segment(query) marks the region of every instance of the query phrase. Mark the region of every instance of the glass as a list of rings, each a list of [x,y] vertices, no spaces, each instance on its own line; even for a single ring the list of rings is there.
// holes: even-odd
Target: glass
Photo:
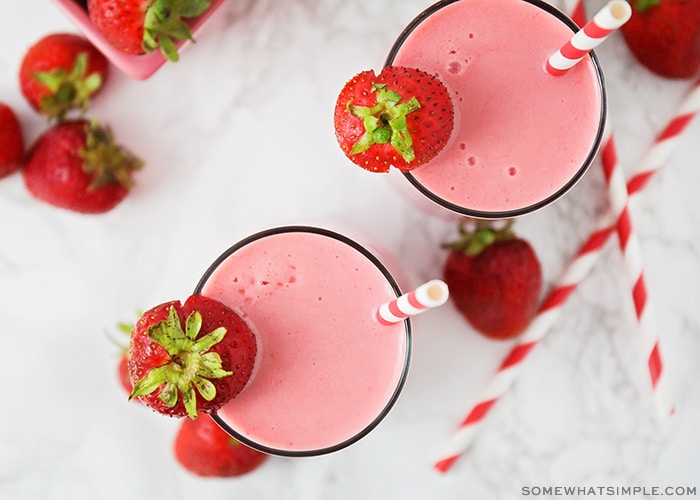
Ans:
[[[240,312],[250,322],[258,340],[258,355],[252,380],[233,401],[223,407],[213,418],[230,435],[249,446],[269,454],[294,457],[321,455],[345,448],[365,436],[381,422],[397,400],[406,380],[411,352],[411,323],[408,319],[391,326],[381,325],[376,318],[376,311],[380,305],[402,295],[397,282],[376,252],[348,237],[327,229],[309,226],[283,226],[254,234],[229,247],[205,272],[194,290],[221,301]]]
[[[547,58],[558,49],[579,29],[566,15],[548,3],[537,0],[447,0],[435,3],[420,14],[404,29],[389,52],[385,63],[417,67],[441,77],[451,91],[455,105],[455,133],[463,134],[452,140],[434,161],[402,175],[424,198],[453,214],[483,219],[504,219],[520,216],[547,206],[568,192],[583,176],[596,156],[602,140],[606,118],[606,98],[603,74],[597,58],[593,52],[566,75],[559,77],[549,76],[544,68]],[[579,154],[560,166],[549,154],[553,151],[569,147],[578,134],[582,136]],[[556,102],[549,89],[561,84],[562,98],[576,102],[584,97],[598,105],[585,107]],[[529,91],[525,90],[531,75],[523,74],[521,82],[511,69],[522,61],[532,66],[528,69],[538,79]],[[492,147],[470,157],[471,138],[491,136]],[[499,162],[491,159],[488,167],[499,171],[489,175],[476,158],[502,152]],[[533,175],[532,184],[551,185],[548,189],[523,186],[529,175]],[[515,200],[519,191],[531,190],[530,199]],[[554,123],[546,124],[547,117],[556,110],[560,113]],[[551,24],[552,35],[532,23]],[[479,197],[491,196],[491,185],[496,202],[475,200]],[[451,191],[440,184],[448,177],[453,184]],[[459,168],[453,161],[460,153],[464,155]],[[523,11],[520,20],[505,14]],[[544,153],[535,160],[527,159],[541,149]],[[502,106],[502,113],[487,111],[495,106]],[[460,125],[469,128],[472,136],[460,131]],[[573,82],[576,78],[587,82],[587,87]],[[538,111],[545,118],[532,123]],[[586,136],[582,133],[584,120],[588,123]],[[541,123],[551,131],[537,131]],[[429,30],[441,33],[438,37],[430,36]],[[538,101],[545,103],[541,109],[535,106]],[[489,23],[488,28],[480,26],[480,22]],[[532,160],[540,165],[526,166]],[[547,21],[552,18],[558,20],[555,24]],[[504,77],[493,77],[495,71]],[[540,88],[540,79],[547,85]],[[534,173],[541,167],[542,174]],[[494,104],[503,100],[506,104]]]

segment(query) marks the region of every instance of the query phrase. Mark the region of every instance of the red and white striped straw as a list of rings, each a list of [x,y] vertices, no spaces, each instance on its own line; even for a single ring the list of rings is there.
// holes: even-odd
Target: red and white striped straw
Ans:
[[[640,243],[635,230],[629,206],[629,194],[622,170],[619,166],[614,140],[608,128],[601,152],[601,159],[609,194],[610,208],[615,218],[615,226],[627,273],[632,284],[632,296],[637,319],[640,327],[640,334],[657,410],[660,416],[667,416],[673,413],[674,404],[665,383],[662,383],[664,372],[659,339],[654,323],[643,271],[643,256]]]
[[[572,259],[559,280],[542,303],[533,321],[518,339],[501,364],[496,374],[484,391],[478,402],[467,414],[434,465],[439,472],[447,472],[471,444],[486,416],[498,399],[504,395],[515,380],[532,348],[544,337],[561,313],[564,305],[572,293],[588,274],[597,260],[610,236],[615,230],[615,217],[611,210],[600,217],[594,230]],[[693,86],[672,119],[657,137],[649,151],[640,164],[636,174],[627,182],[627,190],[630,196],[636,194],[644,188],[652,176],[666,163],[680,139],[682,133],[700,110],[700,79]]]
[[[611,34],[628,21],[632,13],[630,5],[625,0],[613,0],[604,7],[565,44],[556,52],[550,56],[546,64],[546,70],[556,77],[564,74],[607,38]]]
[[[681,138],[681,134],[700,111],[700,80],[697,80],[692,86],[688,94],[678,108],[674,116],[658,136],[648,154],[642,159],[636,173],[627,181],[628,195],[633,195],[644,189],[651,178],[665,163],[672,154]]]
[[[394,300],[380,306],[377,312],[377,318],[380,323],[387,325],[393,324],[402,321],[406,318],[420,314],[428,310],[442,305],[448,300],[449,294],[448,286],[445,282],[436,279],[427,282],[421,285],[412,291],[404,294]]]
[[[459,425],[457,430],[446,444],[434,466],[440,472],[447,472],[462,454],[468,449],[491,408],[507,391],[514,382],[522,369],[524,361],[531,350],[549,331],[557,319],[565,302],[581,281],[588,275],[614,228],[610,217],[606,217],[579,250],[547,297],[541,305],[531,323],[518,339],[499,367],[497,372],[483,392],[477,404],[472,408]]]

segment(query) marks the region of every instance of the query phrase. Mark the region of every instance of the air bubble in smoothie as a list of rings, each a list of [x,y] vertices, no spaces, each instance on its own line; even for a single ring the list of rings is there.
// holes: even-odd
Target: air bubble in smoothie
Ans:
[[[449,73],[456,74],[461,73],[463,68],[461,63],[458,61],[450,61],[447,66],[447,70]]]

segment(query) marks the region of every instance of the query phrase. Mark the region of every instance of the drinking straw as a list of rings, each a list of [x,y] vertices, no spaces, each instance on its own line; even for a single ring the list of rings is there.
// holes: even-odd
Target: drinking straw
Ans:
[[[402,321],[407,318],[424,312],[428,310],[442,305],[447,301],[449,294],[448,288],[445,282],[436,279],[427,282],[421,285],[412,291],[404,294],[394,300],[380,306],[377,313],[377,317],[380,323],[387,325],[393,324]]]
[[[622,171],[618,164],[617,154],[612,134],[608,128],[601,152],[601,159],[608,191],[611,211],[615,217],[615,227],[627,272],[632,286],[632,297],[638,322],[649,374],[657,410],[660,416],[672,415],[674,406],[665,387],[660,383],[663,375],[663,363],[659,343],[659,338],[654,325],[644,276],[641,246],[635,230],[629,207],[629,193]]]
[[[577,286],[587,276],[600,255],[605,244],[615,229],[615,217],[610,209],[600,216],[593,231],[567,266],[563,274],[540,306],[532,322],[520,336],[499,367],[494,377],[485,389],[476,405],[469,411],[448,443],[434,466],[440,472],[447,472],[471,444],[486,416],[498,399],[504,395],[522,369],[523,363],[534,346],[544,337],[563,310],[563,306]],[[657,137],[637,168],[637,173],[632,176],[627,183],[628,195],[636,195],[645,187],[650,179],[669,159],[682,134],[700,110],[700,79],[694,83],[670,121]]]
[[[564,74],[607,38],[612,33],[628,21],[632,13],[630,5],[625,0],[613,0],[605,6],[582,28],[574,34],[570,40],[557,51],[551,55],[546,64],[546,71],[555,76],[559,76]]]
[[[668,415],[673,413],[673,405],[668,397],[668,392],[662,386],[663,361],[660,352],[658,337],[653,333],[650,309],[643,271],[641,246],[634,230],[633,220],[628,207],[629,195],[622,173],[618,165],[618,159],[611,128],[608,122],[601,155],[605,178],[607,183],[612,212],[616,215],[616,230],[628,273],[632,282],[632,296],[645,347],[644,352],[648,352],[647,365],[659,415]],[[580,26],[584,26],[586,18],[583,0],[569,0],[568,7],[572,20]]]

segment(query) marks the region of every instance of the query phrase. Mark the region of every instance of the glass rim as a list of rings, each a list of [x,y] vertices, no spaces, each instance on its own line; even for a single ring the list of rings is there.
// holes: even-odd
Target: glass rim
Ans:
[[[531,213],[547,206],[562,197],[576,185],[588,170],[596,157],[601,146],[605,130],[607,115],[607,94],[604,75],[600,63],[593,49],[589,55],[594,68],[601,98],[600,115],[596,135],[587,156],[576,172],[566,183],[553,193],[538,202],[516,209],[497,211],[487,211],[468,208],[446,200],[436,194],[416,179],[412,172],[402,172],[403,176],[421,193],[431,201],[452,212],[463,216],[489,220],[497,220],[517,217]],[[424,10],[407,25],[394,42],[384,62],[384,67],[391,65],[401,47],[409,35],[424,21],[434,13],[449,5],[464,0],[439,0]],[[542,0],[520,0],[542,9],[560,20],[575,33],[581,28],[566,14],[556,7]]]
[[[337,444],[321,448],[309,450],[289,450],[276,448],[258,443],[235,430],[216,412],[209,414],[211,418],[226,432],[240,442],[254,449],[270,455],[289,457],[307,457],[323,455],[338,451],[355,443],[371,432],[388,414],[398,399],[407,379],[410,364],[412,349],[412,328],[410,318],[406,318],[403,322],[405,338],[405,350],[402,370],[393,392],[378,415],[357,433]],[[210,277],[225,260],[240,249],[256,241],[266,237],[286,233],[308,233],[329,237],[347,245],[361,254],[378,269],[390,285],[398,298],[402,293],[400,286],[388,269],[375,254],[358,242],[347,236],[329,229],[306,225],[289,225],[270,228],[252,234],[233,244],[215,259],[202,276],[195,287],[193,294],[199,294]]]

